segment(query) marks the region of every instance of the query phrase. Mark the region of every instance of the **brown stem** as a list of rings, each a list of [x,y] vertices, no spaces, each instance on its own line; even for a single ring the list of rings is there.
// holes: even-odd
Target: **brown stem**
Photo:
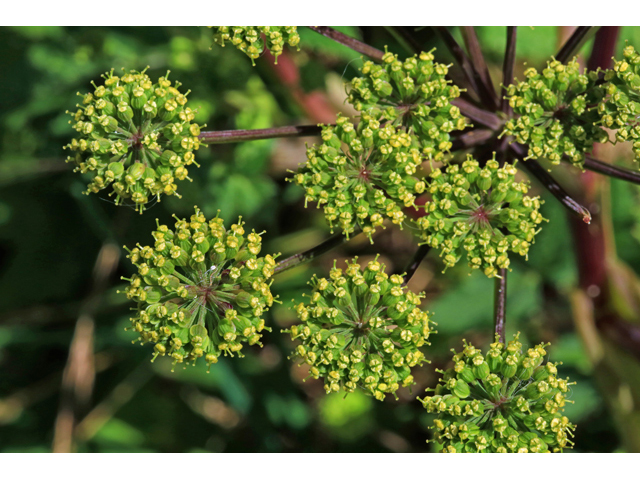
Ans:
[[[301,125],[299,126],[290,126],[273,128],[250,130],[235,130],[209,131],[201,132],[199,138],[202,144],[217,144],[241,142],[246,141],[266,139],[288,137],[293,137],[316,136],[321,134],[322,127],[318,125]]]
[[[537,178],[540,183],[551,193],[571,212],[579,218],[586,224],[590,223],[592,218],[589,210],[571,197],[539,163],[534,159],[530,159],[519,163],[526,169]],[[512,144],[511,147],[515,149],[516,145]],[[519,155],[523,155],[520,150]]]
[[[473,129],[475,130],[470,130],[452,138],[452,146],[451,150],[453,151],[471,148],[480,145],[484,144],[495,135],[494,131],[487,129]]]
[[[588,35],[593,28],[598,28],[600,27],[584,26],[578,27],[564,44],[558,53],[555,58],[562,63],[565,63],[570,60],[572,56],[576,53],[586,40]]]
[[[119,409],[132,399],[135,394],[153,377],[153,372],[149,367],[149,362],[145,361],[132,371],[127,377],[112,390],[109,395],[90,412],[86,416],[78,425],[75,430],[75,434],[78,439],[85,442],[93,438],[98,431],[112,418]]]
[[[69,356],[63,373],[60,404],[54,427],[54,435],[52,448],[53,452],[71,452],[74,448],[74,430],[78,412],[88,401],[91,395],[95,378],[94,355],[93,349],[95,324],[94,317],[99,305],[99,301],[107,287],[109,278],[117,266],[120,255],[120,250],[116,245],[110,242],[105,242],[99,253],[94,267],[92,288],[88,296],[85,300],[79,316],[69,350]]]
[[[640,173],[627,169],[615,166],[601,161],[589,155],[587,155],[585,159],[584,166],[586,169],[605,175],[627,181],[628,182],[636,184],[640,184]]]
[[[274,276],[290,269],[309,262],[317,257],[350,240],[361,233],[360,229],[358,228],[348,238],[341,232],[336,233],[320,244],[306,251],[291,256],[279,262],[274,269]]]
[[[365,55],[381,63],[384,52],[381,51],[371,46],[327,26],[309,26],[310,29],[322,35],[346,46],[357,52]]]
[[[460,26],[461,32],[474,69],[478,74],[483,84],[492,98],[497,98],[496,92],[492,81],[488,67],[481,49],[480,43],[475,30],[473,26]]]
[[[458,98],[451,101],[452,104],[458,107],[463,115],[480,124],[495,131],[502,130],[503,121],[494,113],[484,110],[461,98]]]
[[[500,268],[498,274],[495,278],[494,303],[494,330],[501,343],[505,343],[506,304],[507,292],[507,268]]]
[[[480,72],[477,71],[467,55],[446,27],[439,26],[434,28],[441,37],[463,71],[472,89],[477,93],[480,100],[485,107],[492,111],[496,111],[496,96],[491,94],[489,87],[485,83]]]
[[[406,269],[403,278],[404,277],[403,286],[406,286],[413,276],[424,259],[431,249],[431,247],[425,244],[420,246],[419,247],[413,257]]]
[[[503,88],[506,88],[513,83],[516,52],[517,26],[507,26],[507,37],[503,68]],[[511,110],[508,100],[503,96],[501,96],[501,109],[503,113],[509,114]]]

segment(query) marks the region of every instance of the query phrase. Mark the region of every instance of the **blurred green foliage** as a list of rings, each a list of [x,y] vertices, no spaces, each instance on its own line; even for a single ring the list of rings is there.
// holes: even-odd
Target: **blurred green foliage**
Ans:
[[[317,262],[278,277],[273,288],[284,304],[272,309],[270,323],[275,329],[263,339],[266,347],[248,349],[245,359],[224,358],[207,373],[204,366],[175,369],[162,358],[152,364],[150,347],[130,344],[135,335],[127,331],[129,304],[116,291],[133,269],[124,255],[104,288],[93,294],[94,265],[103,245],[148,243],[156,218],[168,223],[172,214],[188,215],[196,203],[210,217],[218,210],[230,222],[240,215],[256,231],[265,230],[265,250],[292,254],[314,246],[328,235],[324,220],[314,209],[304,210],[302,193],[284,181],[286,170],[305,160],[303,140],[271,140],[210,146],[198,152],[199,169],[190,172],[194,182],[181,184],[182,200],[167,197],[141,216],[126,208],[116,208],[106,195],[83,196],[83,179],[64,163],[63,145],[72,137],[67,115],[92,80],[111,68],[149,68],[153,77],[171,70],[172,78],[181,81],[207,130],[264,128],[312,121],[304,107],[281,81],[267,58],[252,67],[249,59],[232,47],[209,49],[213,42],[207,28],[21,27],[0,30],[0,215],[0,452],[50,451],[61,397],[61,381],[78,316],[88,308],[95,322],[94,343],[96,375],[91,399],[80,407],[74,448],[87,452],[317,451],[427,451],[430,419],[414,396],[438,381],[433,369],[447,367],[451,349],[465,337],[481,345],[491,340],[493,282],[461,265],[441,276],[442,264],[434,253],[414,278],[415,288],[427,290],[426,308],[434,313],[439,331],[426,355],[433,362],[416,373],[417,389],[395,401],[377,402],[361,394],[326,396],[320,381],[304,380],[305,370],[286,359],[293,345],[278,331],[295,320],[286,307],[302,295],[313,272],[326,274],[334,259],[356,254],[366,257],[379,251],[394,270],[401,271],[416,246],[409,233],[386,229],[373,246],[359,238]],[[604,400],[591,375],[591,366],[573,326],[567,293],[576,280],[576,263],[563,209],[546,195],[543,214],[550,219],[530,252],[530,262],[516,261],[509,279],[507,337],[519,330],[529,342],[552,341],[551,359],[564,362],[561,374],[577,381],[568,411],[577,427],[576,451],[613,451],[622,447]],[[335,112],[344,108],[335,79],[348,79],[357,73],[359,54],[301,27],[301,52],[290,55],[299,71],[301,92],[327,91]],[[612,184],[613,220],[619,254],[636,271],[640,271],[640,248],[629,232],[637,223],[635,188],[614,180]],[[557,50],[557,31],[553,27],[522,28],[517,49],[519,73],[523,63],[540,66]],[[478,32],[492,71],[500,71],[505,40],[505,27],[481,27]],[[344,30],[380,48],[407,53],[387,29]],[[429,29],[421,29],[415,37],[442,62],[451,59]],[[620,36],[638,44],[640,29],[624,27]]]

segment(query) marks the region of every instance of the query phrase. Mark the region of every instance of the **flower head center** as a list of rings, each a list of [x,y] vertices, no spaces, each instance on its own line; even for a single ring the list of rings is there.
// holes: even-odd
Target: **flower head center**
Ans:
[[[131,144],[132,148],[137,149],[139,150],[143,148],[143,144],[142,142],[144,138],[144,135],[141,129],[132,134],[132,135],[129,140],[130,144]]]
[[[370,176],[372,172],[364,166],[362,166],[358,174],[358,178],[363,181],[368,182],[370,181]]]
[[[487,209],[484,205],[480,205],[480,206],[473,210],[470,215],[470,220],[473,226],[486,227],[490,226],[490,221],[493,215],[492,209]]]

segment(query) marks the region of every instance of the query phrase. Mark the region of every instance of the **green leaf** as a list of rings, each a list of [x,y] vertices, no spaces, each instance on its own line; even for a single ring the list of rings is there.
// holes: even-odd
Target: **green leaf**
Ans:
[[[102,443],[112,443],[130,446],[138,446],[145,442],[145,437],[142,432],[129,424],[117,418],[111,418],[104,425],[94,436],[94,441]]]

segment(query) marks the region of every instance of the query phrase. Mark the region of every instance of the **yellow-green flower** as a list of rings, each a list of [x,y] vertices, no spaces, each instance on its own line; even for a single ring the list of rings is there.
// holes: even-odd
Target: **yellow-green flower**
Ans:
[[[364,112],[357,127],[346,117],[339,115],[334,126],[324,126],[322,130],[323,144],[307,147],[307,162],[301,166],[291,180],[305,189],[305,205],[310,201],[322,206],[331,230],[337,224],[348,237],[358,226],[371,239],[377,228],[383,227],[385,218],[402,227],[406,217],[403,208],[414,206],[415,197],[424,191],[425,183],[417,177],[423,158],[414,138],[389,123],[383,124]]]
[[[334,266],[328,278],[313,278],[311,282],[314,288],[308,302],[298,304],[295,308],[301,323],[286,330],[293,339],[301,342],[293,354],[310,366],[310,374],[314,379],[324,378],[326,393],[341,391],[353,392],[359,387],[382,401],[389,392],[394,395],[400,386],[409,386],[415,383],[411,374],[411,368],[426,361],[420,348],[428,343],[433,324],[428,313],[420,310],[421,297],[403,287],[403,278],[398,275],[386,275],[385,266],[376,260],[369,262],[363,271],[354,258],[344,271]]]
[[[457,130],[463,130],[466,126],[466,119],[462,116],[458,107],[452,105],[450,101],[460,96],[460,89],[447,80],[448,66],[433,61],[433,52],[424,52],[401,61],[396,54],[386,52],[380,65],[367,60],[361,69],[363,76],[354,78],[348,85],[348,101],[360,112],[367,113],[382,122],[390,122],[393,126],[410,134],[415,135],[425,157],[441,161],[452,146],[450,132]]]
[[[445,371],[433,395],[420,400],[429,413],[439,414],[433,423],[434,439],[440,446],[442,452],[482,452],[503,453],[514,452],[523,453],[560,452],[574,443],[569,439],[575,427],[563,413],[571,383],[557,377],[557,364],[544,362],[547,345],[541,344],[524,352],[517,336],[506,345],[496,340],[485,355],[472,345],[465,342],[463,351],[453,356],[454,367]]]
[[[261,333],[265,328],[264,314],[274,301],[270,288],[276,257],[269,255],[260,258],[261,238],[255,231],[246,236],[241,220],[227,230],[218,216],[208,221],[197,207],[190,219],[176,219],[174,231],[165,225],[160,225],[152,234],[156,242],[151,246],[138,246],[129,251],[128,257],[139,271],[128,280],[130,284],[124,291],[128,298],[137,301],[137,311],[131,321],[141,343],[151,342],[155,344],[155,355],[170,355],[175,363],[192,362],[203,356],[208,364],[216,363],[221,353],[232,355],[241,351],[244,342],[250,345],[260,344]]]
[[[577,166],[582,167],[586,153],[591,151],[595,142],[605,143],[608,138],[606,133],[599,125],[599,116],[594,106],[598,104],[602,97],[601,89],[597,87],[598,72],[580,73],[580,65],[574,60],[565,65],[553,59],[541,73],[531,67],[524,72],[527,80],[507,87],[507,97],[514,112],[519,116],[506,122],[503,134],[513,135],[518,143],[528,145],[528,158],[545,158],[557,165],[565,157]]]
[[[180,82],[172,83],[166,75],[154,83],[145,72],[129,71],[120,76],[114,75],[113,70],[104,74],[104,85],[94,85],[94,92],[86,94],[70,122],[79,135],[66,146],[73,153],[66,160],[77,165],[75,170],[93,176],[86,193],[96,193],[108,187],[112,188],[116,205],[130,199],[141,213],[152,198],[160,199],[161,194],[178,195],[176,181],[189,179],[187,167],[195,163],[194,151],[199,148],[200,127],[193,122],[196,113],[187,105],[187,94],[179,92]]]
[[[482,269],[487,276],[494,277],[500,268],[508,268],[510,264],[508,253],[510,251],[526,256],[542,221],[545,220],[539,212],[541,202],[538,197],[527,197],[528,187],[527,183],[515,181],[516,168],[509,163],[500,168],[497,161],[490,159],[482,169],[477,161],[468,156],[467,160],[460,165],[449,165],[444,172],[440,169],[433,169],[427,191],[432,196],[425,206],[427,215],[417,220],[418,235],[424,243],[441,252],[445,267],[453,267],[465,253],[470,267]]]
[[[275,62],[277,65],[277,58],[283,52],[283,48],[286,43],[290,46],[299,48],[300,37],[295,26],[213,26],[215,27],[208,27],[213,29],[213,37],[215,42],[224,47],[227,41],[229,42],[241,51],[251,58],[253,64],[255,65],[255,61],[263,52],[265,48],[270,51],[275,58]]]
[[[627,45],[623,52],[623,60],[615,61],[614,68],[605,73],[605,82],[601,87],[604,93],[604,99],[598,106],[598,113],[601,119],[601,125],[615,131],[615,141],[620,142],[631,141],[636,161],[640,161],[640,126],[637,121],[640,114],[640,56],[633,46]]]

